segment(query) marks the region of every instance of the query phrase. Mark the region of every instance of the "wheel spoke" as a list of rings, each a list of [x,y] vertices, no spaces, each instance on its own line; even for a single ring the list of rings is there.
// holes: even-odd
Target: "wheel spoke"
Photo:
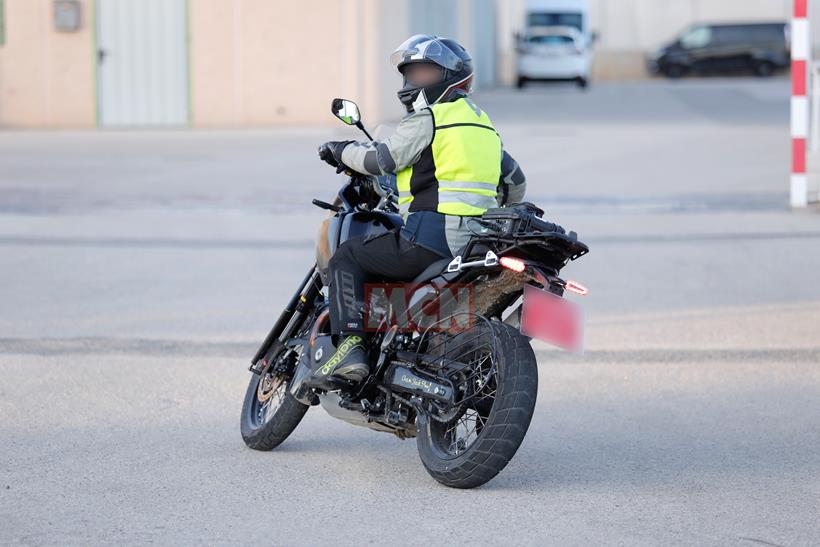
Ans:
[[[287,381],[280,381],[276,387],[259,406],[257,417],[259,425],[266,423],[275,415],[276,411],[280,408],[284,401],[287,385]],[[274,383],[275,380],[266,375],[260,378],[260,382]]]
[[[445,408],[440,408],[438,414],[442,418],[435,426],[435,434],[432,440],[439,450],[452,457],[463,453],[475,444],[488,425],[490,413],[497,395],[496,344],[493,332],[488,332],[480,327],[473,331],[450,336],[442,335],[443,339],[431,339],[425,350],[429,354],[440,355],[459,364],[441,372],[446,372],[456,391],[455,400]],[[449,413],[456,413],[448,422],[445,417]]]

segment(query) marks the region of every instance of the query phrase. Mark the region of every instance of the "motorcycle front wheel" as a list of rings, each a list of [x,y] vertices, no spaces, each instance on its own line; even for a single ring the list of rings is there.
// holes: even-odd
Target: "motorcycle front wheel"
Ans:
[[[252,374],[243,403],[240,422],[242,438],[247,446],[255,450],[270,451],[283,442],[296,428],[310,407],[297,401],[290,392],[290,378],[283,378],[270,372],[271,366],[260,374]],[[286,349],[282,351],[294,351]]]

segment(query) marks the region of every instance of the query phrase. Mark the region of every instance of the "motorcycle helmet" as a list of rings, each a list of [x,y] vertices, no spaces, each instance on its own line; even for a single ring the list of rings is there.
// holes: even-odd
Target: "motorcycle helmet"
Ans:
[[[391,54],[390,59],[404,78],[403,86],[396,94],[409,113],[436,103],[449,101],[460,96],[466,96],[472,91],[473,73],[472,57],[457,41],[432,35],[418,34],[407,39]],[[421,86],[409,82],[405,72],[406,68],[415,63],[426,63],[433,64],[441,68],[441,80],[432,84]]]

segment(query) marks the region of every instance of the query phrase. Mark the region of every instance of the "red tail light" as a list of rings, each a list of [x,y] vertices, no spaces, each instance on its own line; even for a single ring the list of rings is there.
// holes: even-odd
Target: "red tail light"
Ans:
[[[588,294],[588,289],[584,286],[579,283],[572,280],[568,280],[565,284],[565,290],[569,291],[582,296]]]
[[[501,257],[498,262],[504,267],[508,269],[512,270],[516,272],[523,272],[526,268],[525,262],[519,259],[511,257]]]

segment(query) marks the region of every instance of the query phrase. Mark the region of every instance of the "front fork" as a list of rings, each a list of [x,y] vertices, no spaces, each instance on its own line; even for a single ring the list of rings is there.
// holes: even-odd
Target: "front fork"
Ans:
[[[258,375],[267,364],[263,359],[266,355],[275,354],[283,347],[288,338],[292,337],[306,315],[312,309],[315,300],[323,286],[317,266],[314,264],[307,274],[259,348],[252,360],[249,370]]]

